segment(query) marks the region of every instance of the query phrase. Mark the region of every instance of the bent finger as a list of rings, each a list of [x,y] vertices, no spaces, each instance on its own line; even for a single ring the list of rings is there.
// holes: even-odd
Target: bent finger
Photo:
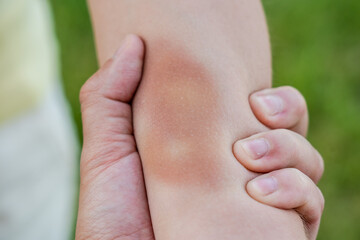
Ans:
[[[311,179],[296,169],[290,168],[288,169],[283,169],[260,176],[250,181],[247,185],[247,190],[250,196],[256,200],[265,204],[283,209],[295,209],[302,217],[307,228],[310,239],[315,239],[317,234],[324,205],[324,198],[321,192]]]
[[[258,120],[267,126],[273,129],[284,128],[292,130],[304,136],[306,136],[308,125],[308,114],[306,102],[304,98],[300,92],[294,88],[289,86],[282,86],[284,87],[266,89],[254,93],[250,96],[249,100],[251,108]]]
[[[254,135],[248,138],[236,142],[233,149],[236,159],[249,170],[263,173],[284,168],[296,168],[304,173],[308,176],[315,182],[319,182],[324,170],[324,162],[321,156],[315,148],[302,136],[292,131],[284,129],[276,129]]]

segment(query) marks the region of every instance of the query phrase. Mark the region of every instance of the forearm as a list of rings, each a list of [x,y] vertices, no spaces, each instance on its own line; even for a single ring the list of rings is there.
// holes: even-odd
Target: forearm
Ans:
[[[134,103],[134,120],[136,137],[143,164],[155,234],[158,239],[200,239],[273,238],[293,239],[304,237],[301,219],[293,212],[288,212],[263,205],[249,198],[244,189],[245,182],[254,176],[239,164],[233,157],[231,148],[234,141],[265,129],[254,117],[249,107],[248,96],[252,91],[271,86],[270,50],[265,22],[260,3],[256,1],[189,1],[141,1],[94,0],[90,2],[96,34],[99,58],[101,63],[111,56],[125,34],[130,33],[139,34],[145,40],[147,52],[143,79]]]

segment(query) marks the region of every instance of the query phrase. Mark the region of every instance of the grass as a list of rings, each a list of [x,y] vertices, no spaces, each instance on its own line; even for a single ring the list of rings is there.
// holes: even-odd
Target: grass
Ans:
[[[263,2],[267,15],[273,48],[274,70],[274,86],[291,85],[299,89],[307,100],[310,113],[310,125],[309,138],[312,143],[322,154],[325,160],[326,168],[320,187],[325,195],[326,205],[318,239],[360,239],[360,229],[358,225],[360,221],[360,149],[360,63],[360,2],[355,0],[346,0],[342,1],[332,0],[295,0],[289,1],[269,0]],[[78,93],[81,86],[87,78],[95,72],[97,67],[91,27],[85,1],[61,0],[51,0],[54,12],[57,33],[61,49],[62,75],[67,96],[72,106],[74,117],[80,133],[81,129]]]

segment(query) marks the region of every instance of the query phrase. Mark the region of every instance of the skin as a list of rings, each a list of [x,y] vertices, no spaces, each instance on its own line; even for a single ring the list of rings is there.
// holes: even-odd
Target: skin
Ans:
[[[254,116],[247,98],[253,91],[271,87],[271,71],[270,50],[265,19],[260,2],[251,0],[233,1],[217,1],[213,0],[185,1],[138,1],[94,0],[89,2],[93,20],[100,62],[105,63],[126,33],[130,31],[139,34],[144,40],[147,48],[142,82],[133,103],[135,137],[142,161],[153,228],[157,239],[187,239],[196,235],[200,239],[234,239],[235,235],[247,239],[275,238],[280,239],[302,239],[306,238],[302,220],[295,211],[287,211],[270,207],[252,199],[246,192],[245,184],[257,175],[238,163],[232,152],[232,146],[235,141],[268,129]],[[186,103],[194,103],[191,107]]]
[[[209,159],[207,155],[219,155],[217,151],[207,152],[206,142],[213,144],[219,143],[210,136],[210,128],[213,134],[221,134],[215,123],[205,119],[212,119],[211,116],[219,113],[216,107],[217,103],[216,99],[209,97],[217,95],[215,89],[207,84],[205,80],[211,77],[201,65],[189,57],[187,60],[177,58],[173,53],[165,56],[159,55],[153,60],[154,67],[149,67],[145,70],[148,78],[139,89],[138,96],[135,100],[134,107],[142,110],[135,113],[138,124],[136,129],[138,146],[143,157],[143,162],[150,178],[154,177],[167,184],[178,184],[191,185],[197,182],[201,188],[206,184],[210,188],[215,187],[218,182],[215,173],[222,165]],[[181,51],[161,42],[154,51],[158,52],[162,51],[171,53]],[[213,169],[213,172],[203,171],[205,163],[208,169]],[[147,96],[151,94],[163,97],[153,98]],[[202,124],[203,128],[193,128]],[[191,154],[191,158],[183,157]],[[201,161],[193,161],[195,157]],[[198,148],[192,148],[196,144]],[[172,167],[168,165],[170,160]],[[166,84],[161,83],[166,80]],[[190,164],[192,168],[187,168]]]
[[[144,47],[140,39],[134,36],[129,36],[119,51],[93,77],[88,80],[81,90],[80,99],[82,107],[84,138],[84,144],[81,162],[81,175],[80,198],[76,239],[154,239],[139,158],[136,148],[133,134],[130,102],[140,80]],[[234,144],[234,153],[238,160],[247,168],[255,168],[260,172],[274,171],[254,179],[247,184],[247,191],[256,200],[275,207],[286,209],[295,208],[306,221],[310,239],[315,239],[323,205],[323,198],[313,181],[303,173],[292,167],[298,167],[305,172],[310,173],[314,181],[320,177],[322,173],[323,160],[314,148],[299,136],[295,138],[296,134],[290,131],[282,130],[273,130],[238,141]],[[295,128],[304,125],[304,114],[299,114],[305,107],[301,95],[293,89],[286,87],[270,90],[261,91],[251,95],[250,102],[260,121],[265,122],[272,120],[268,127],[275,125],[285,128]],[[249,157],[242,148],[243,144],[260,137],[267,140],[272,147],[262,156],[270,161],[262,161],[254,165]],[[276,120],[276,115],[268,115],[268,106],[264,107],[256,96],[265,93],[282,98],[284,108],[277,114],[281,117]],[[278,188],[270,194],[263,195],[257,182],[268,175],[277,180]],[[293,146],[289,142],[297,143],[299,152],[305,153],[302,157],[291,159],[290,155],[282,153],[281,148],[273,147],[278,144],[286,149]],[[293,99],[282,97],[291,94]],[[232,235],[237,239],[242,236]],[[293,102],[295,96],[299,100]],[[306,161],[309,156],[312,160]]]

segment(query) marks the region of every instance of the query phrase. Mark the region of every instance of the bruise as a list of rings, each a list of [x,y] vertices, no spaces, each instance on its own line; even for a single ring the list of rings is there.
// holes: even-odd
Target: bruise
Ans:
[[[225,172],[223,161],[225,151],[232,151],[224,146],[221,125],[222,119],[220,98],[214,81],[210,72],[197,62],[196,56],[189,55],[187,49],[177,47],[172,43],[161,41],[147,42],[147,53],[143,78],[134,101],[134,125],[136,140],[142,161],[146,180],[155,178],[166,184],[195,185],[208,186],[212,188],[222,183]]]

